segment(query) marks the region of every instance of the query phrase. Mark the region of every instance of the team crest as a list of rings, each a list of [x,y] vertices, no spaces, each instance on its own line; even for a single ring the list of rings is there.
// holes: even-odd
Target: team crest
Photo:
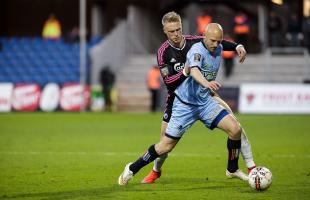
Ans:
[[[197,53],[195,53],[194,56],[194,61],[199,62],[200,62],[201,58],[201,55]]]

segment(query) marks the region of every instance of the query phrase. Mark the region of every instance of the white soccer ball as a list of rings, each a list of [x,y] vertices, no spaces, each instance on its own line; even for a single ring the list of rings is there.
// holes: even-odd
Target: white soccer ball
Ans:
[[[248,182],[251,188],[258,190],[265,190],[269,188],[272,182],[272,174],[270,170],[265,167],[259,166],[251,170],[250,175],[249,173],[249,178]]]

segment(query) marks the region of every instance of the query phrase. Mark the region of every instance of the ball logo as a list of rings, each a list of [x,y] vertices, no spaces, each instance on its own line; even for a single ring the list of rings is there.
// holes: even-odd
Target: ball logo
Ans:
[[[174,70],[178,72],[184,68],[184,63],[176,63],[174,66]]]

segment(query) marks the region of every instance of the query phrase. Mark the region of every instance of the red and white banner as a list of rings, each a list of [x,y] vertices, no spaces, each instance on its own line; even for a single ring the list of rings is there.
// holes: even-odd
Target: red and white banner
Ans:
[[[12,99],[13,85],[12,83],[0,83],[0,112],[10,112],[11,110],[11,103]]]
[[[82,108],[86,108],[88,105],[90,101],[90,94],[89,87],[87,86],[83,88],[80,84],[76,83],[70,83],[66,84],[62,87],[60,95],[60,105],[63,110],[68,111],[78,111]]]
[[[310,84],[242,84],[240,88],[239,103],[239,113],[265,113],[270,114],[289,113],[302,113],[300,114],[310,113]]]
[[[37,84],[16,84],[16,85],[13,91],[12,104],[13,109],[19,111],[34,111],[38,109],[40,96],[41,91],[40,90],[40,86]]]

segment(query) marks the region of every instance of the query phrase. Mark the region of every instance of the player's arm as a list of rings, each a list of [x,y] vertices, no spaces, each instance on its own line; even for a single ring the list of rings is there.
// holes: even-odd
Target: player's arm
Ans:
[[[243,45],[241,44],[236,43],[231,41],[225,40],[222,41],[223,51],[236,51],[239,57],[239,62],[242,63],[243,63],[246,57],[247,53]]]
[[[157,55],[157,60],[161,75],[165,84],[166,85],[168,90],[174,90],[186,79],[189,74],[189,72],[185,73],[184,71],[180,70],[179,73],[175,74],[173,66],[169,65],[169,61],[171,58],[165,50],[163,46],[158,50]]]
[[[168,89],[173,89],[173,90],[179,86],[189,75],[189,68],[187,67],[182,70],[176,74],[173,74],[173,66],[172,66],[165,64],[163,66],[159,66],[160,71],[164,82]]]
[[[214,91],[219,89],[220,85],[218,82],[214,81],[210,81],[210,82],[204,78],[204,77],[200,71],[198,67],[199,66],[193,66],[192,68],[191,66],[190,74],[197,83],[198,83],[202,86],[206,88],[210,88],[211,90],[215,90]]]

